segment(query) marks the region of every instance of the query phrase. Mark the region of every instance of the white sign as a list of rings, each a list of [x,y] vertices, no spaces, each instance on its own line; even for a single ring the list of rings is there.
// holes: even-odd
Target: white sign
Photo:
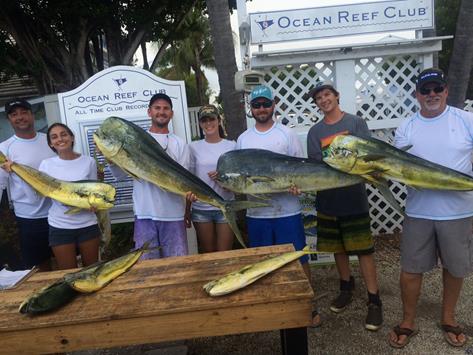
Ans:
[[[75,134],[75,143],[74,150],[92,156],[96,150],[93,140],[93,133],[107,117],[117,116],[133,122],[145,129],[149,128],[151,121],[147,113],[150,98],[157,93],[165,93],[172,99],[174,115],[170,123],[170,130],[187,141],[191,142],[191,133],[184,81],[171,81],[160,78],[147,71],[135,67],[125,66],[115,66],[97,73],[77,88],[71,91],[58,94],[61,121],[67,125]],[[105,182],[110,183],[116,187],[117,191],[115,202],[115,206],[112,210],[112,220],[133,220],[132,203],[132,178],[116,181],[107,169],[105,173]],[[104,157],[99,157],[100,162],[104,163]]]
[[[326,37],[352,35],[379,32],[422,29],[434,28],[434,7],[433,0],[390,0],[386,1],[304,9],[254,13],[250,14],[251,34],[251,44],[258,44],[296,40],[317,39]]]

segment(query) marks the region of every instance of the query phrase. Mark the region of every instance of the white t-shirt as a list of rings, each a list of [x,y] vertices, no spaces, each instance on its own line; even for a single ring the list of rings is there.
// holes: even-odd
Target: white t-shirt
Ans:
[[[14,208],[15,215],[19,217],[31,219],[46,218],[51,204],[49,198],[45,198],[38,193],[25,182],[20,177],[13,173],[10,174],[0,168],[0,189],[9,188],[10,193]],[[46,135],[37,131],[36,137],[32,139],[24,139],[20,138],[15,135],[0,143],[0,151],[8,157],[11,161],[25,165],[37,169],[43,159],[55,156],[55,154],[50,148],[47,143]]]
[[[150,219],[160,221],[180,221],[184,219],[185,207],[185,197],[164,190],[151,183],[141,179],[134,179],[133,184],[133,204],[135,216],[139,219]],[[163,148],[169,156],[185,168],[189,168],[190,155],[188,147],[184,140],[172,133],[166,134],[157,134],[147,131]],[[115,178],[119,180],[126,176],[125,172],[115,165],[111,165],[110,170]]]
[[[210,143],[203,140],[192,142],[189,147],[191,156],[190,161],[190,171],[200,178],[206,183],[223,198],[226,200],[230,200],[234,198],[233,193],[223,188],[215,181],[208,176],[208,172],[216,170],[218,160],[221,155],[236,148],[236,142],[223,139],[217,143]],[[218,208],[208,204],[197,201],[192,203],[192,208],[203,210],[218,210]]]
[[[303,150],[300,142],[295,133],[285,126],[279,123],[275,123],[268,131],[262,132],[258,131],[254,126],[241,134],[237,141],[237,149],[247,149],[252,148],[269,150],[278,153],[296,157],[303,157]],[[255,218],[276,218],[292,216],[301,213],[301,207],[298,197],[287,193],[271,194],[266,196],[272,199],[268,202],[273,206],[251,209],[247,209],[247,216]],[[255,199],[248,195],[248,199],[255,200]],[[256,199],[255,201],[266,202],[261,200]]]
[[[408,152],[422,158],[469,175],[473,175],[471,158],[473,150],[473,114],[453,107],[447,106],[444,112],[435,118],[425,118],[419,112],[402,122],[396,131],[394,145],[399,148],[412,145]],[[473,191],[443,191],[424,189],[414,189],[408,187],[408,193],[406,205],[406,214],[411,217],[435,220],[447,220],[463,218],[473,216]]]
[[[68,181],[93,180],[97,180],[97,168],[95,160],[88,156],[81,155],[77,158],[72,160],[66,160],[62,159],[57,156],[43,160],[39,167],[39,170],[57,179]],[[48,224],[56,228],[67,229],[77,229],[87,227],[98,223],[95,213],[87,210],[83,210],[74,214],[65,214],[71,207],[52,199],[52,204],[48,214]]]

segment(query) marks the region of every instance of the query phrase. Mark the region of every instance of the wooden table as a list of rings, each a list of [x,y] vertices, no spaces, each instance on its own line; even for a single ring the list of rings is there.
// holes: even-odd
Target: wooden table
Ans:
[[[255,332],[281,329],[283,352],[300,354],[307,351],[307,336],[306,327],[311,321],[311,304],[313,293],[299,262],[295,261],[274,272],[246,288],[226,296],[210,297],[202,289],[203,284],[246,265],[262,260],[265,256],[293,250],[292,245],[265,247],[138,262],[132,269],[98,292],[79,296],[66,306],[52,313],[32,317],[18,313],[19,304],[32,292],[63,276],[63,271],[36,273],[14,290],[0,291],[0,353],[12,354],[66,352],[83,349],[103,348],[202,337]]]

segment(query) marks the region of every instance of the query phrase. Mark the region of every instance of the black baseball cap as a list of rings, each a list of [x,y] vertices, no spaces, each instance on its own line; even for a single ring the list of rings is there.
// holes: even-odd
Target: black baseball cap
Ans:
[[[310,99],[314,99],[315,101],[315,95],[319,92],[325,89],[329,89],[337,95],[338,95],[338,91],[335,88],[333,82],[329,81],[321,81],[317,83],[316,84],[316,85],[310,89],[308,93],[304,96],[306,100]]]
[[[418,75],[416,85],[416,89],[418,89],[428,83],[436,83],[446,85],[447,81],[444,73],[441,69],[435,68],[430,68],[423,71]]]
[[[16,98],[9,101],[5,104],[5,111],[7,115],[11,113],[15,108],[20,107],[25,108],[23,109],[31,110],[32,108],[31,104],[27,101],[23,99],[17,98]]]
[[[157,93],[152,96],[149,102],[149,107],[151,107],[154,102],[159,99],[160,99],[164,100],[168,102],[172,110],[173,106],[172,101],[170,97],[167,95],[163,93]]]

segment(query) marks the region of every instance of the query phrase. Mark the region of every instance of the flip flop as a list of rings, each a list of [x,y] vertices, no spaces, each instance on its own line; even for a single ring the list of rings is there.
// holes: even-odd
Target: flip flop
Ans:
[[[410,342],[411,338],[418,334],[419,330],[417,329],[412,329],[400,327],[400,325],[396,325],[392,330],[396,335],[398,341],[399,337],[403,335],[406,336],[404,343],[400,344],[395,341],[393,341],[390,336],[389,338],[389,345],[394,348],[399,349],[403,348]]]
[[[322,322],[320,317],[319,318],[319,322],[315,323],[315,324],[313,323],[308,327],[312,328],[319,328],[321,326]],[[317,309],[314,309],[312,312],[312,323],[314,319],[314,318],[319,315],[320,316],[320,315]]]
[[[452,346],[455,347],[461,347],[465,345],[466,341],[466,336],[462,327],[458,325],[454,326],[446,324],[440,324],[440,327],[443,332],[444,337],[447,343]],[[448,335],[448,333],[451,333],[458,337],[458,335],[463,334],[465,335],[465,340],[461,342],[460,341],[456,342],[451,339]]]

